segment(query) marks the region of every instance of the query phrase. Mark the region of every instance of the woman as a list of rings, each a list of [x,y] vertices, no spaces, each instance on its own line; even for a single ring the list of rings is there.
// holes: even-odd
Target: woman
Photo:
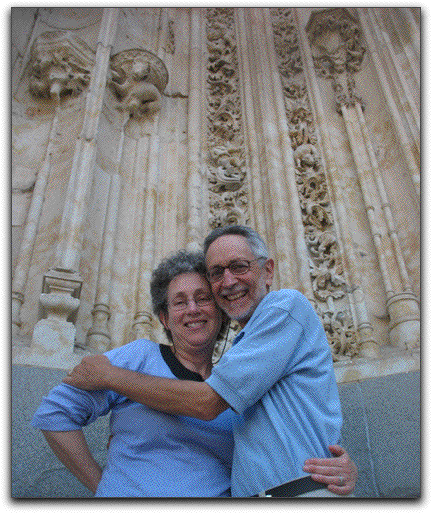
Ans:
[[[229,496],[233,443],[230,410],[224,412],[211,422],[154,411],[112,391],[88,392],[63,384],[52,390],[42,403],[35,415],[32,424],[41,429],[54,453],[78,479],[99,497],[220,497]],[[153,273],[151,292],[154,312],[161,321],[173,346],[158,345],[147,340],[139,340],[105,353],[113,365],[144,373],[173,378],[202,381],[211,374],[213,349],[222,325],[222,315],[215,303],[205,276],[203,255],[180,252],[163,261]],[[89,451],[81,427],[112,411],[110,423],[112,435],[106,467],[102,470]]]

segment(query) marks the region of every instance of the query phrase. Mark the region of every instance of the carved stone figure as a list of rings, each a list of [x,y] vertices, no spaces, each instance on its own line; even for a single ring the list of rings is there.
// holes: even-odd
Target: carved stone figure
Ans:
[[[294,157],[296,165],[298,171],[305,172],[309,169],[316,171],[318,169],[320,162],[318,153],[315,147],[311,144],[303,144],[300,146],[298,146],[294,153]],[[305,123],[306,126],[304,130],[308,132],[307,124]],[[292,135],[295,137],[295,134]]]
[[[273,24],[275,47],[276,52],[280,58],[279,65],[279,70],[282,78],[289,78],[301,72],[303,68],[300,55],[296,29],[290,14],[290,10],[285,8],[273,8],[271,11],[273,18]]]
[[[234,191],[239,189],[241,186],[246,174],[242,168],[244,162],[234,153],[239,152],[239,148],[235,148],[231,147],[229,150],[226,146],[218,146],[211,149],[212,160],[215,165],[211,167],[209,179],[210,185],[210,190],[214,192]]]
[[[333,8],[313,13],[306,27],[306,31],[309,35],[312,48],[315,52],[314,59],[317,72],[321,77],[332,80],[335,94],[337,109],[340,113],[341,105],[351,105],[357,101],[362,104],[361,99],[355,94],[355,83],[353,74],[361,69],[365,49],[361,42],[360,32],[358,23],[345,8]]]
[[[359,343],[355,328],[352,322],[350,315],[345,311],[334,312],[334,311],[327,310],[322,314],[323,323],[334,361],[348,360],[351,357],[358,355],[359,351]]]
[[[337,274],[335,270],[327,267],[324,263],[321,267],[311,266],[312,288],[315,296],[318,300],[325,301],[330,296],[334,299],[342,297],[345,295],[345,291],[341,288],[345,283],[344,279]]]
[[[164,64],[157,56],[145,50],[137,49],[132,49],[118,53],[111,58],[111,71],[112,77],[109,84],[119,100],[118,109],[129,112],[135,118],[141,118],[146,114],[153,114],[160,110],[161,106],[161,94],[164,90],[168,82],[168,73]]]
[[[31,48],[30,91],[35,97],[58,97],[67,95],[76,96],[89,84],[91,70],[94,64],[94,52],[84,41],[75,37],[69,32],[57,31],[53,32],[45,32],[36,38]]]

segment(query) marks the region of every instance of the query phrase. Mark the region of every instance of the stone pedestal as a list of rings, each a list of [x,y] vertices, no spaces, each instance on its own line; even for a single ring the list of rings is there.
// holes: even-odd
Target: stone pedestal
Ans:
[[[57,319],[41,319],[36,325],[33,333],[32,346],[32,350],[43,356],[51,357],[54,355],[61,357],[73,353],[76,330],[72,322],[63,322]]]
[[[392,346],[400,347],[404,349],[412,349],[420,346],[420,312],[417,298],[411,292],[405,292],[394,296],[387,301],[387,307],[390,317],[390,321],[389,332]]]
[[[31,350],[40,354],[50,356],[57,353],[60,355],[71,354],[74,348],[76,329],[74,325],[71,321],[73,316],[78,309],[80,302],[79,297],[81,289],[82,281],[78,273],[60,269],[51,269],[44,277],[43,288],[43,292],[40,296],[39,300],[47,317],[38,321],[34,329]]]

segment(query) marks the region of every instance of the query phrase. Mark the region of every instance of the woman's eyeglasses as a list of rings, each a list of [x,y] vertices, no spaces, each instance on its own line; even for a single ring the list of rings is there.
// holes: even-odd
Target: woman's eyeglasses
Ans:
[[[179,298],[172,301],[168,306],[173,309],[179,311],[184,310],[189,306],[190,301],[184,298]],[[201,296],[193,299],[193,301],[197,307],[203,307],[207,306],[212,303],[214,299],[212,295],[208,296]]]

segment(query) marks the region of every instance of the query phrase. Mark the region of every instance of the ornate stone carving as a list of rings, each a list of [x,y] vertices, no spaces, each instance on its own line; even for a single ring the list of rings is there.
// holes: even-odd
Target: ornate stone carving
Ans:
[[[234,14],[232,8],[208,8],[207,25],[208,72],[207,82],[208,86],[208,123],[207,130],[209,145],[207,164],[209,185],[210,215],[209,223],[212,228],[223,225],[236,223],[247,224],[248,220],[246,184],[245,155],[242,131],[240,98],[238,88],[238,67],[236,51],[236,43],[234,27]]]
[[[73,36],[70,32],[54,31],[56,32],[46,32],[37,37],[32,45],[31,54],[30,81],[30,90],[35,97],[57,97],[69,95],[77,95],[90,83],[90,74],[94,64],[94,51],[82,40]]]
[[[345,360],[358,354],[359,350],[359,344],[357,334],[351,318],[345,311],[336,312],[328,310],[321,313],[322,318],[328,341],[332,351],[333,359],[337,361]]]
[[[275,49],[279,57],[279,70],[281,75],[288,78],[301,72],[303,68],[299,51],[296,28],[293,22],[290,9],[282,8],[275,8],[271,10],[272,16],[272,22],[274,34]]]
[[[173,26],[174,28],[174,22],[171,20],[169,20],[168,23],[167,44],[166,42],[165,50],[167,53],[174,54],[175,52],[175,38],[174,31]]]
[[[168,82],[168,72],[163,62],[155,55],[148,51],[140,49],[129,49],[114,55],[111,59],[111,68],[112,78],[108,83],[119,101],[118,106],[120,110],[129,112],[132,116],[139,119],[148,114],[153,114],[160,110],[161,106],[161,94],[164,90]]]
[[[210,188],[213,192],[235,191],[241,188],[241,186],[246,174],[242,167],[244,164],[244,160],[240,160],[239,155],[241,151],[241,148],[228,145],[226,146],[216,146],[210,150],[211,160],[214,164],[212,168],[212,174],[209,178]]]
[[[291,15],[290,9],[282,8],[271,9],[276,52],[279,57],[279,70],[284,94],[287,119],[296,173],[296,180],[302,214],[306,244],[309,252],[312,289],[317,303],[317,311],[321,315],[334,360],[346,359],[358,353],[358,338],[352,319],[346,306],[346,284],[343,275],[342,261],[336,235],[334,231],[334,222],[328,192],[326,179],[318,149],[313,117],[309,101],[298,47],[296,30]]]
[[[314,62],[318,73],[321,77],[332,80],[338,112],[341,105],[352,105],[357,102],[363,106],[362,99],[355,93],[355,86],[354,73],[360,70],[363,60],[365,49],[361,42],[361,36],[358,23],[345,8],[334,8],[313,13],[306,27],[314,54]]]

